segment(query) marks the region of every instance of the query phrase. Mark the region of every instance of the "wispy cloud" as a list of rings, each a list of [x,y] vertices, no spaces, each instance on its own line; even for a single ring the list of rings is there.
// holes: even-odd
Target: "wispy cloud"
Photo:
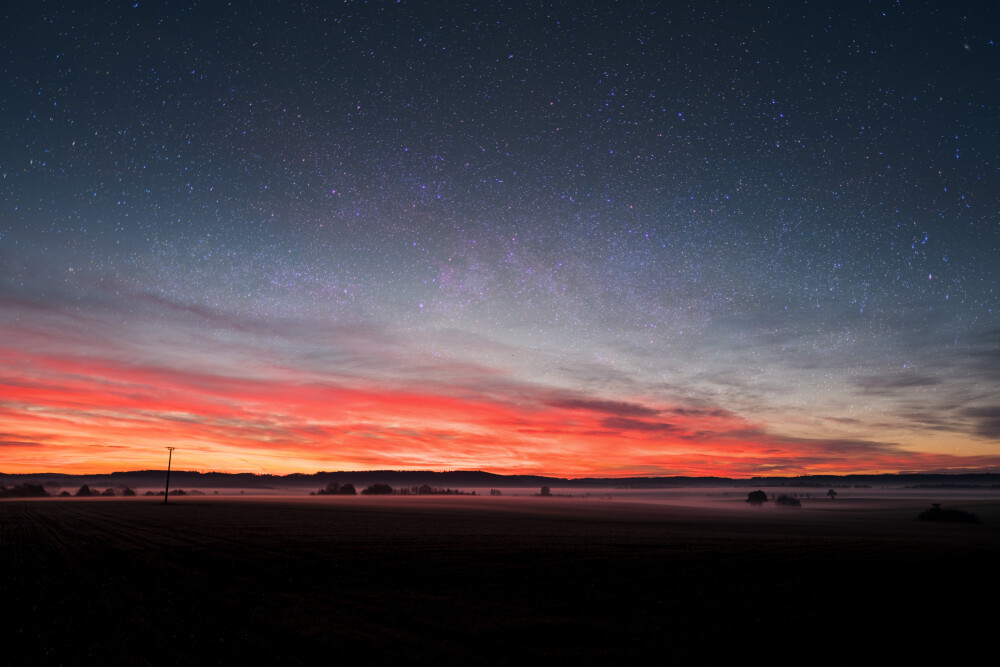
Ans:
[[[857,379],[855,384],[866,393],[877,395],[895,394],[901,391],[917,388],[932,387],[940,384],[941,380],[937,377],[913,373],[901,373],[903,374],[870,376]]]
[[[660,413],[660,410],[637,404],[618,401],[612,401],[577,398],[565,398],[551,401],[547,404],[552,407],[570,410],[578,410],[624,416],[654,416]]]
[[[95,280],[94,311],[32,301],[7,300],[0,305],[10,316],[0,328],[0,414],[6,429],[0,440],[10,465],[36,469],[41,456],[51,469],[113,469],[124,465],[157,466],[164,442],[188,449],[205,468],[231,469],[251,460],[275,470],[381,467],[466,468],[579,475],[624,474],[741,474],[872,471],[922,467],[963,468],[994,460],[987,455],[953,456],[933,455],[860,437],[789,437],[760,417],[712,399],[738,392],[743,405],[765,405],[776,390],[732,367],[706,368],[683,383],[684,375],[647,380],[607,362],[575,360],[452,329],[426,331],[417,339],[404,329],[368,320],[329,322],[308,318],[256,319],[152,293],[131,294],[128,306],[140,313],[130,320]],[[915,431],[961,433],[996,439],[1000,433],[996,408],[957,404],[948,410],[913,410],[897,400],[896,411]],[[866,375],[853,383],[864,395],[900,397],[942,385],[937,374]],[[868,420],[831,415],[823,421],[863,433]],[[542,381],[524,369],[549,360],[554,370]]]
[[[973,419],[974,424],[974,432],[981,437],[992,439],[1000,439],[1000,406],[971,407],[962,411],[963,416]]]

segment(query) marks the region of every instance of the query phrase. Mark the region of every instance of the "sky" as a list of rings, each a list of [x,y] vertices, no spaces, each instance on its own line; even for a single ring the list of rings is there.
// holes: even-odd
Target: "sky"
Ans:
[[[0,472],[86,472],[165,468],[169,445],[177,469],[269,473],[383,469],[481,470],[566,476],[689,475],[730,476],[989,470],[1000,462],[1000,9],[991,2],[263,2],[34,2],[5,6],[0,28]]]

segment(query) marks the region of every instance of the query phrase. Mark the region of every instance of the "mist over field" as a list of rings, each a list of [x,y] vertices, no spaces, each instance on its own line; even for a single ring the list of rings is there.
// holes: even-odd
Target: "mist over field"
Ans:
[[[992,616],[975,610],[999,593],[994,567],[1000,554],[1000,500],[957,491],[943,501],[937,491],[846,491],[836,498],[804,498],[800,508],[745,503],[747,489],[641,490],[538,498],[524,488],[502,496],[185,496],[170,498],[97,498],[0,501],[0,568],[5,574],[4,603],[15,612],[0,630],[6,664],[315,664],[316,654],[366,662],[505,664],[535,660],[593,662],[717,659],[731,661],[762,652],[812,652],[835,641],[841,652],[892,659],[926,657],[940,647],[958,661],[992,631]],[[978,524],[948,524],[917,521],[931,499],[976,515]],[[936,640],[931,646],[885,641],[923,628],[931,617]]]

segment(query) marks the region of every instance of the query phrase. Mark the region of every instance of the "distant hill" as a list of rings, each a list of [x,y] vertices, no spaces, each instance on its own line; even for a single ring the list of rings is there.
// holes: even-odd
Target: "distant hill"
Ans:
[[[596,488],[643,489],[726,486],[743,487],[805,487],[838,488],[863,487],[965,488],[1000,489],[999,476],[989,473],[969,473],[953,474],[931,473],[866,475],[827,475],[784,477],[756,477],[743,479],[720,477],[690,477],[564,478],[535,475],[502,475],[479,471],[398,471],[390,470],[323,472],[311,474],[296,473],[285,475],[184,471],[171,471],[171,488],[224,489],[255,491],[314,490],[325,487],[329,482],[350,483],[359,488],[374,483],[384,483],[394,487],[409,487],[427,484],[433,487],[476,488],[549,487],[553,489]],[[143,470],[90,475],[73,475],[61,473],[0,474],[0,485],[10,486],[25,483],[43,484],[50,489],[75,489],[85,484],[95,488],[128,486],[140,490],[162,488],[166,475],[165,470]]]

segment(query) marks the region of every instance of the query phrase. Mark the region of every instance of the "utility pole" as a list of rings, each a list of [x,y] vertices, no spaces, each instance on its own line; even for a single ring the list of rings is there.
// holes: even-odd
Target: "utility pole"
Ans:
[[[169,496],[169,489],[170,471],[172,459],[172,453],[175,447],[165,447],[169,450],[168,463],[168,467],[167,472],[165,493],[164,500],[164,504],[167,504]]]

